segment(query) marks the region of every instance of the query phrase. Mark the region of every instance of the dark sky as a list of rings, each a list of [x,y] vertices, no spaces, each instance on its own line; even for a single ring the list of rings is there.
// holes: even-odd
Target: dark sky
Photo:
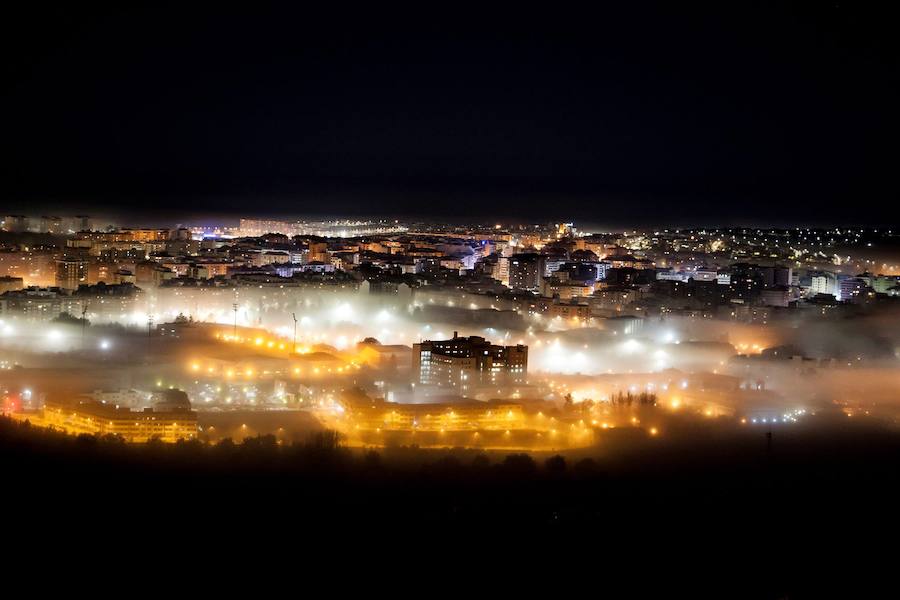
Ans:
[[[537,12],[520,3],[502,11],[458,3],[419,3],[418,9],[364,11],[350,4],[325,11],[297,2],[290,9],[257,3],[240,8],[192,8],[177,4],[54,7],[46,3],[3,18],[3,113],[2,201],[9,211],[103,212],[164,219],[216,214],[429,216],[479,219],[572,219],[594,223],[879,223],[898,221],[898,48],[894,16],[879,3],[728,2],[710,4],[621,2],[583,13],[545,1]]]

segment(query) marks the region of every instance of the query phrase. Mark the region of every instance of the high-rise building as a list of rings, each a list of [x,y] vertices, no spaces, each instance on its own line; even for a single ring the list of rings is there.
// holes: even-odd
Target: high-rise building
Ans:
[[[524,253],[515,255],[509,260],[509,287],[516,290],[533,291],[539,291],[543,274],[543,257],[535,253]]]
[[[93,227],[93,223],[91,217],[84,215],[78,215],[69,219],[68,220],[67,229],[73,232],[91,231]]]
[[[500,255],[497,261],[497,265],[493,277],[499,281],[504,285],[509,286],[510,266],[510,257],[505,255]]]
[[[80,285],[88,282],[88,268],[89,262],[82,258],[64,258],[56,260],[56,285],[61,288],[65,289],[74,290]]]
[[[524,383],[526,378],[528,347],[523,345],[507,346],[494,345],[479,336],[459,337],[454,331],[454,336],[451,340],[436,341],[428,340],[413,345],[412,364],[415,380],[422,384],[453,388],[463,392],[482,385],[505,383]]]
[[[307,258],[308,262],[328,262],[327,245],[325,242],[320,242],[310,241],[308,245],[309,251]]]
[[[811,295],[823,294],[836,295],[837,291],[837,278],[833,273],[821,271],[823,272],[819,272],[813,273],[810,280],[810,289]]]
[[[867,284],[866,280],[860,277],[853,277],[841,280],[839,287],[839,295],[838,299],[843,302],[859,302],[865,299],[872,290]]]
[[[9,232],[23,232],[28,230],[28,217],[21,215],[6,215],[0,223],[0,229]]]
[[[39,232],[44,233],[59,234],[64,233],[63,228],[63,219],[58,216],[42,216],[40,219],[40,223],[38,229]]]
[[[789,286],[792,284],[793,272],[791,267],[775,266],[773,269],[773,285],[778,286]]]

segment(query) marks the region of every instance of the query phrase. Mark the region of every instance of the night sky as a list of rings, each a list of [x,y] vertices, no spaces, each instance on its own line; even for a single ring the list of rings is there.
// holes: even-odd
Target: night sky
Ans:
[[[460,3],[372,12],[348,4],[327,12],[304,6],[200,9],[174,5],[53,8],[49,3],[5,16],[2,25],[2,201],[6,212],[94,212],[157,220],[217,215],[435,217],[456,219],[551,220],[566,217],[595,224],[880,224],[900,221],[897,179],[900,95],[896,18],[878,3],[646,3],[637,2],[585,12],[544,7],[535,13],[523,4],[494,12]]]

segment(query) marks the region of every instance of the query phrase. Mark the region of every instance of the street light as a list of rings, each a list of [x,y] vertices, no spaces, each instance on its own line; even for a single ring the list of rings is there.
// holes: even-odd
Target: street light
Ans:
[[[147,324],[148,328],[148,344],[147,342],[148,358],[151,349],[152,339],[152,329],[154,321],[154,317],[152,314],[148,314]]]
[[[82,329],[81,342],[81,346],[83,351],[85,348],[85,333],[87,321],[86,316],[88,305],[86,301],[82,304],[81,319]]]

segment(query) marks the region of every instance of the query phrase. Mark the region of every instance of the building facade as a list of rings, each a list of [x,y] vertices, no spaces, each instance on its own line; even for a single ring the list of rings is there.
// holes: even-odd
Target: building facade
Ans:
[[[419,384],[451,388],[463,393],[484,385],[507,383],[524,383],[526,379],[528,347],[523,345],[507,346],[495,345],[478,336],[460,337],[455,333],[451,340],[435,341],[429,340],[413,345],[412,360],[414,378]]]

